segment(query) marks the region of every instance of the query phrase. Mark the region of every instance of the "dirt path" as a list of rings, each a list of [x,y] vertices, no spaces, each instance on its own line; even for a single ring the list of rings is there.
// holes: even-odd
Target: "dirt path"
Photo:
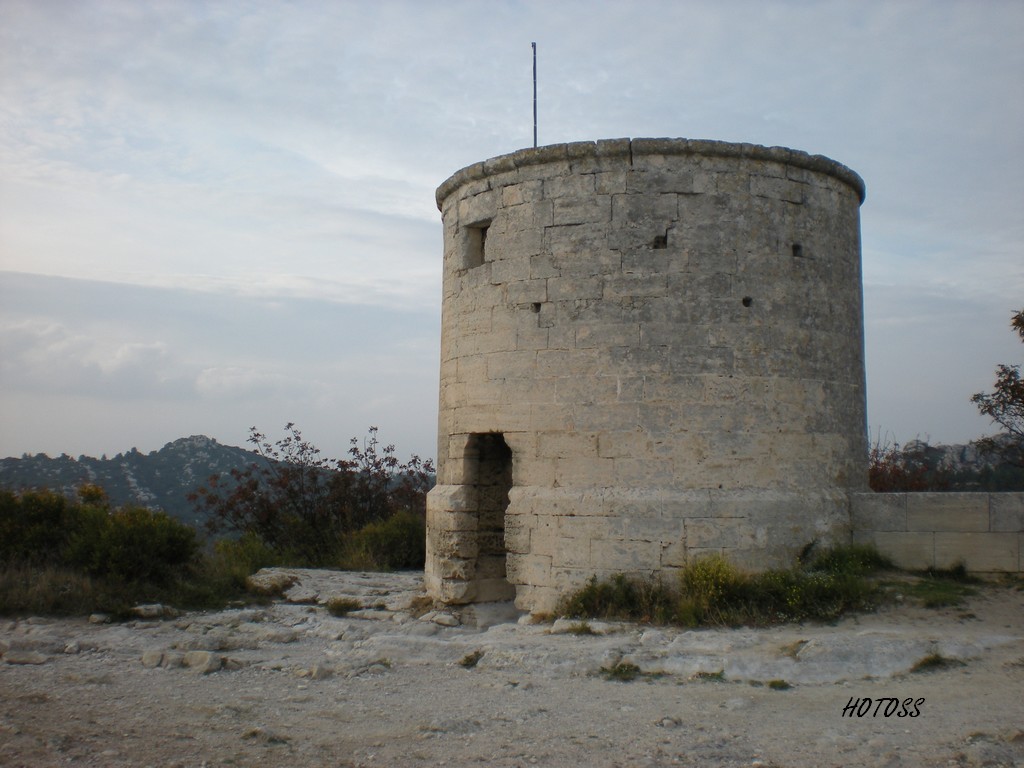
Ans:
[[[907,606],[846,620],[836,626],[688,632],[596,623],[594,636],[565,633],[566,624],[529,626],[481,617],[482,627],[454,626],[446,614],[413,619],[406,610],[418,583],[409,577],[301,575],[291,595],[309,601],[348,593],[372,608],[344,618],[331,617],[321,605],[281,602],[271,606],[116,625],[40,618],[0,624],[0,766],[534,766],[1024,766],[1024,591],[988,588],[960,608],[935,611]],[[601,669],[633,664],[640,673],[630,682],[611,680]],[[948,664],[927,672],[909,672],[915,663],[936,653]],[[851,698],[875,702],[863,717],[842,715]],[[879,698],[899,700],[873,716]]]

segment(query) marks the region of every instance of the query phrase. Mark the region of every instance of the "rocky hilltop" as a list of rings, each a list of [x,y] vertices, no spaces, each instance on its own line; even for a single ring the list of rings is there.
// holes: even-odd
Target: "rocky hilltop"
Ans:
[[[236,468],[243,469],[260,459],[255,452],[239,447],[224,445],[209,437],[198,435],[172,441],[157,451],[144,454],[134,448],[113,458],[81,456],[76,459],[66,454],[53,458],[44,454],[0,459],[0,487],[17,490],[29,488],[45,488],[72,495],[76,489],[86,483],[97,484],[105,489],[113,505],[136,505],[163,510],[186,523],[201,524],[205,520],[187,500],[187,495],[201,485],[213,474],[227,473]]]

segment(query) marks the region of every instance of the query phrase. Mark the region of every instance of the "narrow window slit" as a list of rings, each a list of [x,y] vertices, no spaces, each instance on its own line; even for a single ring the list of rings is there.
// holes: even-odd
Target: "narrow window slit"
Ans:
[[[491,222],[489,220],[466,226],[464,259],[465,269],[472,269],[483,265],[486,260],[486,249],[487,233]]]

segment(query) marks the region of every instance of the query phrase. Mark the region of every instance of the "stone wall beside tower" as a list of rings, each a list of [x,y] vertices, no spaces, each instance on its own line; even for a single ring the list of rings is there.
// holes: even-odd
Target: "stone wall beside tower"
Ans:
[[[428,497],[426,587],[436,599],[450,603],[512,599],[525,610],[551,611],[562,596],[594,575],[667,573],[705,552],[723,552],[740,565],[759,568],[788,564],[805,545],[849,536],[849,492],[866,490],[866,435],[859,213],[865,187],[856,173],[828,159],[782,148],[677,139],[621,139],[528,149],[479,163],[453,174],[436,192],[444,227],[444,252],[438,484]]]

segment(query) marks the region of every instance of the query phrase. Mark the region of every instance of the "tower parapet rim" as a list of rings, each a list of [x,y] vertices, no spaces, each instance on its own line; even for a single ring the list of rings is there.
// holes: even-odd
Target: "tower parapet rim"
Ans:
[[[435,196],[437,207],[441,211],[444,200],[462,185],[483,179],[495,174],[554,161],[602,157],[626,156],[631,157],[647,154],[741,158],[774,162],[832,176],[852,188],[862,205],[867,197],[864,180],[855,172],[846,166],[825,156],[778,146],[768,147],[755,144],[680,138],[622,138],[556,144],[524,149],[491,158],[465,167],[454,173],[437,188]]]

